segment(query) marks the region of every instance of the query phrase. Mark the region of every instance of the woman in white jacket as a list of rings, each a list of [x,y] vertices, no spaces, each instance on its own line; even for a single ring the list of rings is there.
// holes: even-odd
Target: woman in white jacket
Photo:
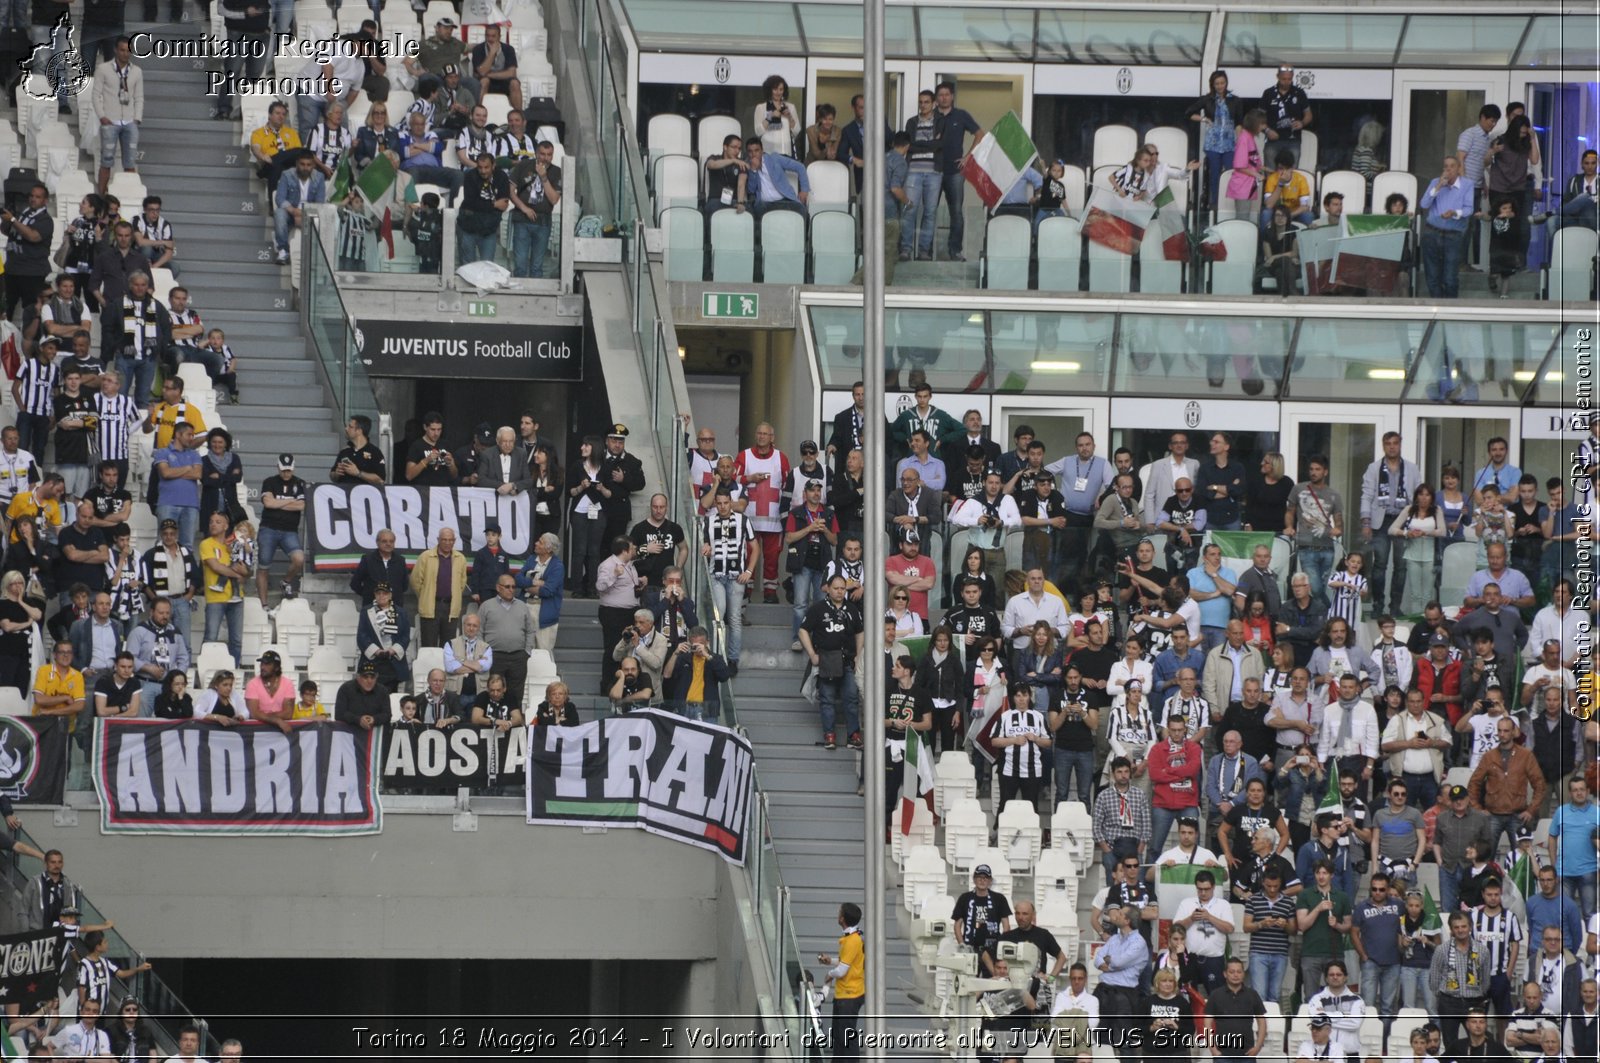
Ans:
[[[1400,512],[1390,526],[1389,535],[1404,540],[1403,550],[1405,582],[1405,595],[1402,602],[1402,612],[1408,615],[1420,614],[1427,602],[1433,598],[1436,567],[1437,544],[1446,534],[1446,521],[1436,502],[1434,489],[1424,481],[1415,488],[1411,504]]]
[[[753,112],[754,133],[760,137],[765,151],[793,158],[795,137],[800,133],[800,121],[795,107],[788,99],[789,86],[784,78],[773,74],[763,84],[764,100],[756,105]]]
[[[1143,644],[1137,635],[1129,634],[1124,641],[1125,657],[1113,664],[1110,670],[1106,687],[1107,694],[1114,698],[1124,694],[1129,683],[1136,679],[1144,691],[1153,688],[1153,665],[1142,658]]]

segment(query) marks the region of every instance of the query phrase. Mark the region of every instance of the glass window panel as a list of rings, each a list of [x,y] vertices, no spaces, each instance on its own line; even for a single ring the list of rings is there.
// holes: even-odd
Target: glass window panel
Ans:
[[[912,376],[923,377],[938,391],[959,393],[986,386],[987,363],[983,312],[974,310],[914,310],[888,310],[885,317],[886,363],[902,387],[909,387]],[[824,387],[847,387],[861,375],[863,312],[857,307],[813,307],[811,317]]]
[[[995,61],[1027,61],[1032,59],[1034,48],[1034,12],[1030,9],[970,8],[947,8],[921,7],[918,12],[921,32],[922,55],[926,58],[968,58]]]
[[[1500,67],[1508,64],[1527,24],[1527,18],[1516,16],[1471,16],[1453,15],[1448,17],[1415,16],[1410,21],[1399,57],[1399,64],[1413,66],[1458,65]]]
[[[1308,319],[1302,322],[1288,377],[1286,395],[1298,399],[1354,399],[1383,402],[1398,402],[1405,386],[1406,370],[1426,328],[1423,322]]]
[[[1569,323],[1561,330],[1554,352],[1538,374],[1538,379],[1529,381],[1533,386],[1528,398],[1532,403],[1549,405],[1564,404],[1570,407],[1574,401],[1578,379],[1576,371],[1580,354],[1593,359],[1595,329],[1592,323]]]
[[[796,8],[805,35],[806,45],[811,54],[860,57],[864,52],[862,10],[859,5],[799,4]],[[894,6],[885,9],[885,51],[887,56],[918,56],[913,8]]]
[[[1600,65],[1600,50],[1595,49],[1596,40],[1593,30],[1593,15],[1554,15],[1535,17],[1515,61],[1515,65],[1524,67],[1592,69]]]
[[[742,53],[793,52],[799,45],[798,25],[792,5],[765,3],[733,4],[709,0],[625,0],[627,13],[640,47],[650,49],[729,52]]]
[[[1406,19],[1399,15],[1272,13],[1230,13],[1224,22],[1223,63],[1268,67],[1281,62],[1328,65],[1369,66],[1391,63]]]
[[[1278,397],[1285,359],[1294,326],[1288,318],[1214,317],[1126,314],[1121,317],[1115,386],[1120,392],[1145,394],[1208,395],[1215,397]]]
[[[1208,16],[1204,13],[1117,11],[1072,11],[1051,10],[1039,12],[1037,60],[1125,65],[1154,64],[1198,64],[1202,59]]]
[[[1116,317],[1111,314],[1082,314],[992,311],[990,317],[994,366],[992,386],[997,393],[1085,393],[1105,393]]]
[[[1533,380],[1558,334],[1558,325],[1497,322],[1442,321],[1436,325],[1420,358],[1406,401],[1418,403],[1436,402],[1460,404],[1517,402]]]

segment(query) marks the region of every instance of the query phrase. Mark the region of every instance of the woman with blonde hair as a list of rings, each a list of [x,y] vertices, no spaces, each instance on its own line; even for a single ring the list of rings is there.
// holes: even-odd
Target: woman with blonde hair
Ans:
[[[1295,487],[1295,481],[1285,474],[1285,462],[1282,453],[1271,451],[1262,454],[1257,476],[1251,483],[1243,511],[1244,531],[1267,531],[1277,534],[1283,533],[1287,506]]]
[[[11,686],[25,696],[30,690],[32,633],[42,618],[42,611],[25,600],[26,576],[19,570],[6,571],[0,582],[0,686]]]

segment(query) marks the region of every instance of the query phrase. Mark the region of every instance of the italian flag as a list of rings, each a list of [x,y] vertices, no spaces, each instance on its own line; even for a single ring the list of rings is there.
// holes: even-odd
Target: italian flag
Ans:
[[[934,774],[933,753],[924,743],[919,732],[908,729],[906,733],[900,804],[900,830],[903,836],[909,834],[912,826],[915,806],[921,800],[932,812],[933,806]]]
[[[1219,262],[1227,261],[1227,247],[1221,236],[1214,227],[1208,227],[1203,233],[1199,246],[1200,255],[1204,261]]]
[[[1167,184],[1153,201],[1156,211],[1154,222],[1162,242],[1163,258],[1167,261],[1187,262],[1190,255],[1189,239],[1182,211],[1177,206],[1170,184]]]
[[[1333,262],[1338,243],[1342,238],[1339,231],[1330,226],[1300,229],[1295,238],[1300,261],[1304,291],[1307,296],[1325,294],[1332,285]]]
[[[341,204],[352,190],[361,194],[366,211],[378,222],[378,234],[385,243],[389,259],[395,256],[393,234],[395,213],[404,216],[406,206],[418,202],[414,183],[408,179],[402,182],[400,173],[386,154],[379,153],[357,177],[350,169],[350,153],[346,152],[336,172],[332,197],[335,204]]]
[[[1096,186],[1090,199],[1082,228],[1082,234],[1087,238],[1113,250],[1130,255],[1136,252],[1147,228],[1155,215],[1156,209],[1152,204],[1119,195],[1113,189]]]
[[[1344,216],[1344,237],[1337,243],[1332,268],[1332,279],[1335,283],[1385,294],[1393,290],[1405,248],[1406,237],[1410,229],[1409,219],[1405,215],[1365,214]]]
[[[976,143],[962,165],[962,173],[974,187],[986,206],[992,209],[1017,182],[1023,173],[1039,156],[1029,135],[1015,112],[1009,111],[994,126],[984,138]]]

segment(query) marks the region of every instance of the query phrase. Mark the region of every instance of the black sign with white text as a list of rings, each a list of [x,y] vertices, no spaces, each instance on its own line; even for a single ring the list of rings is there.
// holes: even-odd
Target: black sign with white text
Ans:
[[[478,787],[522,783],[527,746],[527,728],[517,726],[504,731],[495,728],[462,726],[447,730],[392,726],[386,729],[382,761],[382,780],[385,790],[411,790],[423,788],[470,786]]]
[[[392,377],[457,377],[473,379],[507,379],[576,382],[582,381],[583,357],[583,330],[580,324],[568,326],[413,320],[362,319],[353,322],[358,356],[370,375]]]

